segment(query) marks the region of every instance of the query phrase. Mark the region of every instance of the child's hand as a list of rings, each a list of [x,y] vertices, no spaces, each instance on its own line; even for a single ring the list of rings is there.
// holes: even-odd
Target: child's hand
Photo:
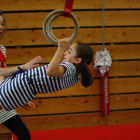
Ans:
[[[42,57],[40,56],[38,56],[36,57],[27,63],[22,65],[21,68],[25,69],[23,70],[28,70],[33,68],[39,66],[40,61],[41,63]]]
[[[69,47],[69,40],[68,42],[69,37],[61,39],[58,40],[58,48],[63,49],[64,49],[64,51],[68,49]]]
[[[22,106],[22,108],[24,108],[27,112],[27,110],[31,110],[35,108],[35,106],[32,102],[28,102],[28,103]]]

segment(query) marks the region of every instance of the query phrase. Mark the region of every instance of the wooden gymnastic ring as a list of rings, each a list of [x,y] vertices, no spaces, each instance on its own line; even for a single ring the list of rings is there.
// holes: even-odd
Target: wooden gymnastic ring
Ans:
[[[48,14],[44,21],[43,26],[43,31],[45,36],[48,40],[50,42],[56,45],[58,45],[58,40],[54,35],[52,31],[52,24],[55,19],[60,16],[63,16],[64,10],[65,9],[57,9],[59,10],[55,10]],[[79,24],[77,19],[73,13],[71,13],[70,17],[74,22],[75,28],[74,26],[74,31],[71,37],[69,38],[69,42],[73,42],[71,41],[75,40],[79,33]]]

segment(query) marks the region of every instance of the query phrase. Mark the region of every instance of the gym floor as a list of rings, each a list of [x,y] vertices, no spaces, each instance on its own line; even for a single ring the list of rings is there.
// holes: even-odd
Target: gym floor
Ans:
[[[30,132],[31,136],[31,140],[139,140],[140,138],[140,123],[137,123],[133,124],[116,125],[104,126],[86,127],[80,128],[76,128],[60,129],[50,130],[36,131],[32,131]],[[13,140],[17,140],[17,139],[12,133]]]

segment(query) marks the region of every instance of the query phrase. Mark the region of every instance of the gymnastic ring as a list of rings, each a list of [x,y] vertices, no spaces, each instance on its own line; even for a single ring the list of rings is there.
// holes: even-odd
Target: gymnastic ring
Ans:
[[[58,45],[58,40],[54,35],[52,31],[52,24],[55,19],[60,16],[63,16],[64,10],[65,9],[57,9],[59,10],[55,10],[48,14],[44,21],[43,26],[43,32],[45,36],[48,40],[50,42],[56,45]],[[75,40],[79,33],[79,24],[77,19],[73,13],[71,13],[70,17],[74,22],[75,28],[74,26],[74,31],[72,35],[69,39],[69,42],[71,42]]]

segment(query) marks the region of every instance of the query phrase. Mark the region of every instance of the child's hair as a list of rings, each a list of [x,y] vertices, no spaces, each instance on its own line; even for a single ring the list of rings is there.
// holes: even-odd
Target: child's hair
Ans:
[[[4,16],[1,10],[0,12],[0,16],[4,17],[3,18],[4,28],[3,34],[6,28],[6,21]]]
[[[82,62],[79,64],[75,65],[77,70],[78,75],[80,73],[81,73],[81,77],[82,81],[81,82],[84,87],[87,87],[91,85],[93,81],[92,75],[89,69],[88,65],[92,62],[93,57],[93,53],[94,54],[92,49],[87,45],[84,44],[80,42],[77,42],[76,51],[77,51],[77,55],[76,57],[82,58]]]

